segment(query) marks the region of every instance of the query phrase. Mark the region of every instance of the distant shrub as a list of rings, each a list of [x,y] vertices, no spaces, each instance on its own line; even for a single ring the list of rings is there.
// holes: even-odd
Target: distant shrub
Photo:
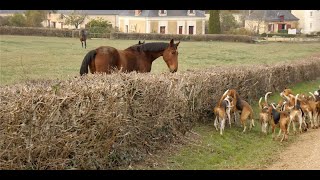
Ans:
[[[288,30],[282,29],[283,30],[278,30],[278,33],[288,34]]]
[[[263,33],[262,32],[261,37],[271,37],[275,36],[286,37],[295,37],[299,35],[293,34],[287,34],[277,33],[273,33],[265,34],[267,33]]]
[[[225,33],[227,33],[227,34],[242,35],[249,35],[250,36],[255,34],[251,31],[244,28],[235,28],[237,29],[232,29]]]

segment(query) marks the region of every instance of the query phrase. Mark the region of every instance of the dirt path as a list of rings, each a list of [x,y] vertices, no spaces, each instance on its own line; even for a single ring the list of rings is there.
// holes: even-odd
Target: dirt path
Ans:
[[[306,169],[315,170],[320,170],[320,129],[312,129],[307,132],[302,134],[298,137],[297,141],[290,145],[282,154],[283,154],[278,161],[273,164],[267,168],[265,169],[270,170],[308,170]]]

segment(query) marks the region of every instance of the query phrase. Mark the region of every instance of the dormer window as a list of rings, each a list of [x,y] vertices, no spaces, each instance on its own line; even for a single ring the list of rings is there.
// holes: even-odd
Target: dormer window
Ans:
[[[167,16],[167,10],[159,10],[159,16]]]
[[[188,15],[190,16],[194,16],[195,14],[195,10],[188,10]]]
[[[284,15],[280,15],[280,22],[283,22],[284,20]]]

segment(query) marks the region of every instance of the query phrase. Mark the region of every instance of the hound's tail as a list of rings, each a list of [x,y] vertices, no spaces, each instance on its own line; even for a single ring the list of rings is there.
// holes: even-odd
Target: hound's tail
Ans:
[[[268,105],[267,99],[268,95],[272,93],[273,92],[267,92],[265,95],[265,101]]]
[[[92,50],[88,52],[85,56],[82,62],[82,64],[80,70],[80,74],[81,76],[85,74],[88,74],[88,66],[93,59],[95,58],[96,54],[96,50]]]
[[[262,109],[262,104],[261,106],[262,96],[259,100],[259,107],[261,111]]]
[[[314,99],[315,101],[316,99],[316,98],[314,94],[310,92],[308,93],[311,94]]]
[[[298,106],[297,105],[298,98],[299,94],[297,94],[295,98],[295,103],[294,107]]]
[[[250,107],[250,113],[249,118],[251,119],[251,123],[253,127],[255,126],[254,121],[254,112],[251,106]]]

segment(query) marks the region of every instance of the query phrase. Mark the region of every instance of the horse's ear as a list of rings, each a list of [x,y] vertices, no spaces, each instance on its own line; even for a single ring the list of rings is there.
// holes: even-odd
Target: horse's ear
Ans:
[[[178,43],[176,43],[176,47],[178,47],[179,43],[180,43],[180,39]]]
[[[175,40],[171,39],[170,44],[171,47],[173,47],[174,43],[174,41]]]

